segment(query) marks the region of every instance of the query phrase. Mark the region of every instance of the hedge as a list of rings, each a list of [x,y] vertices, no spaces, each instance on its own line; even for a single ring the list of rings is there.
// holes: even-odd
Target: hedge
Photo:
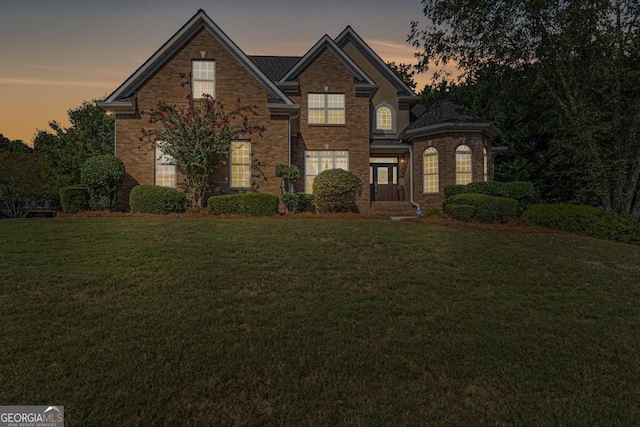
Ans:
[[[535,203],[538,199],[538,194],[532,183],[520,181],[510,182],[497,182],[491,181],[489,182],[475,182],[464,185],[458,185],[446,186],[444,189],[445,197],[448,198],[459,194],[472,193],[485,194],[493,196],[508,197],[516,200],[524,209],[524,205]]]
[[[595,237],[608,239],[626,243],[640,244],[640,224],[630,217],[617,214],[613,212],[606,212],[602,209],[589,206],[565,204],[537,204],[529,206],[523,214],[521,219],[522,223],[529,225],[536,225],[548,228],[570,232],[586,234]]]
[[[279,197],[275,195],[263,193],[241,193],[241,194],[210,196],[207,202],[209,213],[214,215],[229,214],[237,214],[257,216],[268,216],[277,214],[279,202]]]
[[[506,197],[491,196],[486,194],[464,193],[447,198],[445,202],[445,211],[451,215],[449,205],[468,205],[477,208],[471,215],[471,220],[488,223],[495,222],[505,222],[518,217],[518,201],[514,199]]]
[[[464,221],[471,221],[477,210],[475,206],[463,204],[447,204],[445,207],[445,212],[453,218],[457,220]]]
[[[66,213],[75,213],[80,211],[89,209],[89,201],[90,197],[89,192],[89,188],[85,185],[79,184],[77,185],[67,186],[59,188],[59,194],[62,211]]]
[[[180,213],[185,212],[186,208],[186,199],[184,193],[172,188],[153,185],[140,185],[133,188],[130,194],[129,200],[131,212],[135,212],[157,214]]]
[[[362,193],[363,182],[357,176],[350,172],[342,169],[330,169],[322,172],[314,178],[313,187],[314,201],[318,212],[358,212],[356,201]]]
[[[286,193],[282,195],[282,199],[287,211],[294,213],[307,212],[312,211],[313,207],[313,201],[314,199],[312,194],[302,193]]]

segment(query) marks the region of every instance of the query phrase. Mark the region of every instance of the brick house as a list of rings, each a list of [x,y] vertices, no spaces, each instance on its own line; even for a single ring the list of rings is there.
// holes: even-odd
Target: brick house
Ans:
[[[126,207],[130,190],[138,184],[176,185],[180,179],[171,161],[139,141],[140,130],[146,123],[139,112],[151,109],[161,100],[170,103],[185,103],[185,89],[179,85],[180,73],[193,72],[192,92],[194,97],[206,92],[232,106],[239,97],[242,104],[258,106],[252,122],[267,128],[261,136],[253,135],[251,141],[238,140],[227,163],[211,176],[210,195],[250,191],[280,194],[280,179],[275,176],[276,164],[289,163],[297,165],[302,175],[294,190],[311,192],[313,180],[324,169],[344,168],[359,176],[365,185],[358,206],[361,212],[411,214],[418,208],[441,206],[444,187],[451,184],[490,180],[493,174],[492,138],[498,135],[498,130],[446,94],[428,108],[418,104],[419,98],[349,26],[334,39],[325,35],[302,57],[248,56],[200,9],[185,25],[109,96],[97,104],[116,116],[116,154],[124,163],[127,173],[120,205]]]

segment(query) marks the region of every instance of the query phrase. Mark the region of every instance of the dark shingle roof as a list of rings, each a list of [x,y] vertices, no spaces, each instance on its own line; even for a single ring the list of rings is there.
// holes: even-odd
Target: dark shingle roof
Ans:
[[[469,124],[480,123],[488,123],[478,116],[470,109],[466,107],[448,93],[442,95],[430,106],[426,110],[421,116],[407,127],[406,131],[415,129],[432,126],[445,123]]]
[[[271,56],[249,55],[249,57],[254,63],[271,81],[276,82],[280,80],[300,59],[302,57],[286,56]]]

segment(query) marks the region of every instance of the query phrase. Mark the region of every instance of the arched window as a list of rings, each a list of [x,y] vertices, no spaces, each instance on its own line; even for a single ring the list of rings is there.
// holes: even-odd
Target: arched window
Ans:
[[[429,147],[424,151],[423,158],[423,169],[424,189],[424,193],[439,193],[439,176],[438,151],[433,147]]]
[[[471,148],[467,145],[463,144],[458,146],[456,150],[456,185],[464,185],[472,182],[472,153]]]
[[[376,107],[375,114],[375,132],[394,132],[395,128],[395,122],[394,111],[391,106],[385,103],[382,103]]]
[[[484,181],[487,182],[488,180],[488,152],[486,147],[484,147],[483,150],[483,165]]]

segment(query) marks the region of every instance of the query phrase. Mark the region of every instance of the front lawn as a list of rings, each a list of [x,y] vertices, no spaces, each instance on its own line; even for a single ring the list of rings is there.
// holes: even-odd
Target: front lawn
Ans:
[[[640,247],[566,234],[446,227],[408,221],[353,219],[240,219],[151,217],[71,218],[0,221],[0,405],[65,405],[66,426],[131,425],[496,425],[631,425],[640,423]]]

